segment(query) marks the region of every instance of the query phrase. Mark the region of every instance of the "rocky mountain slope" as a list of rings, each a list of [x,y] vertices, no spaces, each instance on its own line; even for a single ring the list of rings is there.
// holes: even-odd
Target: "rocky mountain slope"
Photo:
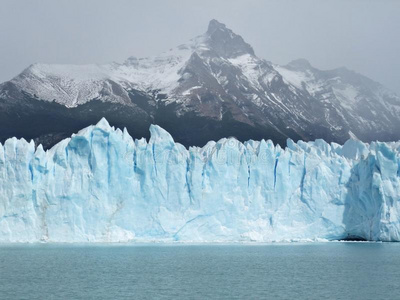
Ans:
[[[173,135],[175,140],[186,145],[204,145],[207,141],[235,135],[241,141],[251,139],[271,139],[284,146],[287,138],[309,140],[320,138],[341,143],[351,137],[367,141],[400,139],[400,98],[378,83],[345,68],[323,71],[313,68],[306,60],[296,60],[285,66],[279,66],[256,56],[253,48],[238,35],[216,20],[211,20],[206,33],[157,57],[143,58],[130,57],[125,62],[100,65],[55,65],[33,64],[13,79],[0,85],[0,142],[12,136],[34,139],[48,147],[78,130],[106,117],[112,125],[127,128],[133,137],[149,137],[148,126],[153,123],[161,125]]]

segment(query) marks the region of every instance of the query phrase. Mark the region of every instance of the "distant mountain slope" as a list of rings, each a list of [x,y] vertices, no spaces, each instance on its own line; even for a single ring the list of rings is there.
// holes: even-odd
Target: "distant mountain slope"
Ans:
[[[159,124],[169,131],[177,141],[187,145],[202,145],[209,140],[234,135],[240,140],[269,138],[284,146],[286,138],[309,140],[320,138],[341,143],[351,137],[359,138],[364,141],[400,139],[400,99],[381,85],[361,75],[343,68],[327,71],[316,70],[306,60],[297,60],[285,66],[275,65],[256,56],[254,50],[238,35],[216,20],[211,20],[206,33],[157,57],[145,58],[130,57],[122,64],[114,63],[102,65],[56,65],[34,64],[13,79],[0,85],[0,142],[12,136],[36,139],[47,147],[79,129],[105,117],[114,125],[127,128],[134,137],[148,136],[147,127],[152,123]]]

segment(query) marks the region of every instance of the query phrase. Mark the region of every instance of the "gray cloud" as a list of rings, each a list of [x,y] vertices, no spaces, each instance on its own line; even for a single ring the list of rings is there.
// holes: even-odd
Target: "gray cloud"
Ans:
[[[400,35],[397,31],[400,27],[400,1],[345,0],[341,1],[319,0],[268,1],[258,0],[206,0],[200,1],[154,0],[138,1],[116,0],[112,1],[90,0],[83,1],[73,0],[25,0],[0,0],[0,81],[7,81],[33,62],[58,63],[102,63],[112,61],[123,61],[129,56],[144,56],[155,55],[184,42],[193,37],[206,31],[209,20],[214,18],[224,23],[253,46],[258,56],[277,63],[283,64],[300,57],[308,59],[314,66],[323,69],[345,66],[380,82],[400,94]]]

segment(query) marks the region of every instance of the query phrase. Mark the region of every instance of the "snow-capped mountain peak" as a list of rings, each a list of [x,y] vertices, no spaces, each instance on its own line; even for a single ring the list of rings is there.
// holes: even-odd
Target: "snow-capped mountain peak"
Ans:
[[[31,66],[11,81],[21,90],[40,100],[53,101],[69,107],[76,107],[94,99],[110,102],[129,104],[129,98],[124,91],[133,89],[145,92],[155,91],[167,95],[167,98],[183,98],[173,94],[179,86],[181,81],[185,81],[183,69],[193,61],[192,56],[197,55],[201,57],[230,59],[245,55],[255,56],[251,46],[244,41],[242,37],[234,33],[222,23],[212,19],[209,24],[207,32],[193,39],[188,42],[154,57],[138,58],[133,56],[128,58],[123,64],[114,63],[101,65],[65,65],[35,64]],[[227,59],[224,63],[230,63]]]
[[[104,101],[119,102],[123,103],[127,101],[126,94],[121,89],[118,94],[113,91],[113,84],[112,77],[110,73],[111,65],[76,65],[46,64],[33,64],[16,77],[11,80],[19,89],[31,95],[35,98],[48,101],[54,101],[68,107],[75,107],[89,101],[103,96]]]
[[[9,115],[10,107],[16,107],[21,99],[27,100],[28,111],[32,110],[31,101],[39,101],[35,107],[45,107],[44,102],[54,102],[69,109],[62,113],[67,125],[74,116],[71,109],[80,110],[81,127],[89,125],[86,120],[89,113],[96,119],[106,116],[110,121],[117,120],[118,124],[129,127],[133,113],[141,126],[148,126],[150,122],[157,122],[171,132],[184,144],[202,145],[206,141],[232,135],[242,140],[270,138],[283,145],[287,138],[309,140],[323,138],[328,141],[343,142],[351,137],[367,141],[375,139],[387,140],[400,139],[400,98],[378,83],[345,68],[323,71],[314,67],[306,59],[298,59],[285,66],[276,65],[256,56],[252,47],[239,35],[217,20],[211,20],[206,32],[181,45],[153,57],[139,58],[132,56],[122,63],[114,63],[99,65],[62,65],[34,64],[10,81],[0,85],[0,100],[5,99],[3,111],[5,115],[3,119],[15,122]],[[66,137],[74,131],[69,129],[62,133]],[[15,108],[17,116],[21,108]],[[146,135],[146,131],[140,131],[140,135]]]

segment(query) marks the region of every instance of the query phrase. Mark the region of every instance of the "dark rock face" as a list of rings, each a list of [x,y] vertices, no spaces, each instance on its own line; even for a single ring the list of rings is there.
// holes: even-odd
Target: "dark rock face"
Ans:
[[[223,24],[218,22],[217,20],[211,20],[208,27],[206,34],[208,36],[210,49],[216,52],[217,55],[227,58],[235,57],[246,54],[255,55],[253,48],[248,44],[244,41],[242,37],[234,33]]]
[[[322,138],[329,142],[342,143],[352,136],[364,141],[379,140],[385,141],[400,139],[400,99],[381,85],[361,75],[343,68],[326,71],[317,70],[306,60],[300,59],[283,66],[275,65],[256,56],[252,47],[223,24],[212,19],[205,34],[158,57],[140,59],[131,57],[125,63],[94,66],[33,65],[13,79],[0,85],[0,143],[13,136],[36,140],[48,147],[82,128],[98,122],[102,117],[106,117],[110,124],[121,128],[126,127],[132,136],[138,138],[149,136],[148,129],[152,123],[162,126],[172,134],[176,141],[188,146],[202,146],[208,141],[233,135],[242,141],[250,139],[270,139],[284,146],[287,138],[307,140]]]

